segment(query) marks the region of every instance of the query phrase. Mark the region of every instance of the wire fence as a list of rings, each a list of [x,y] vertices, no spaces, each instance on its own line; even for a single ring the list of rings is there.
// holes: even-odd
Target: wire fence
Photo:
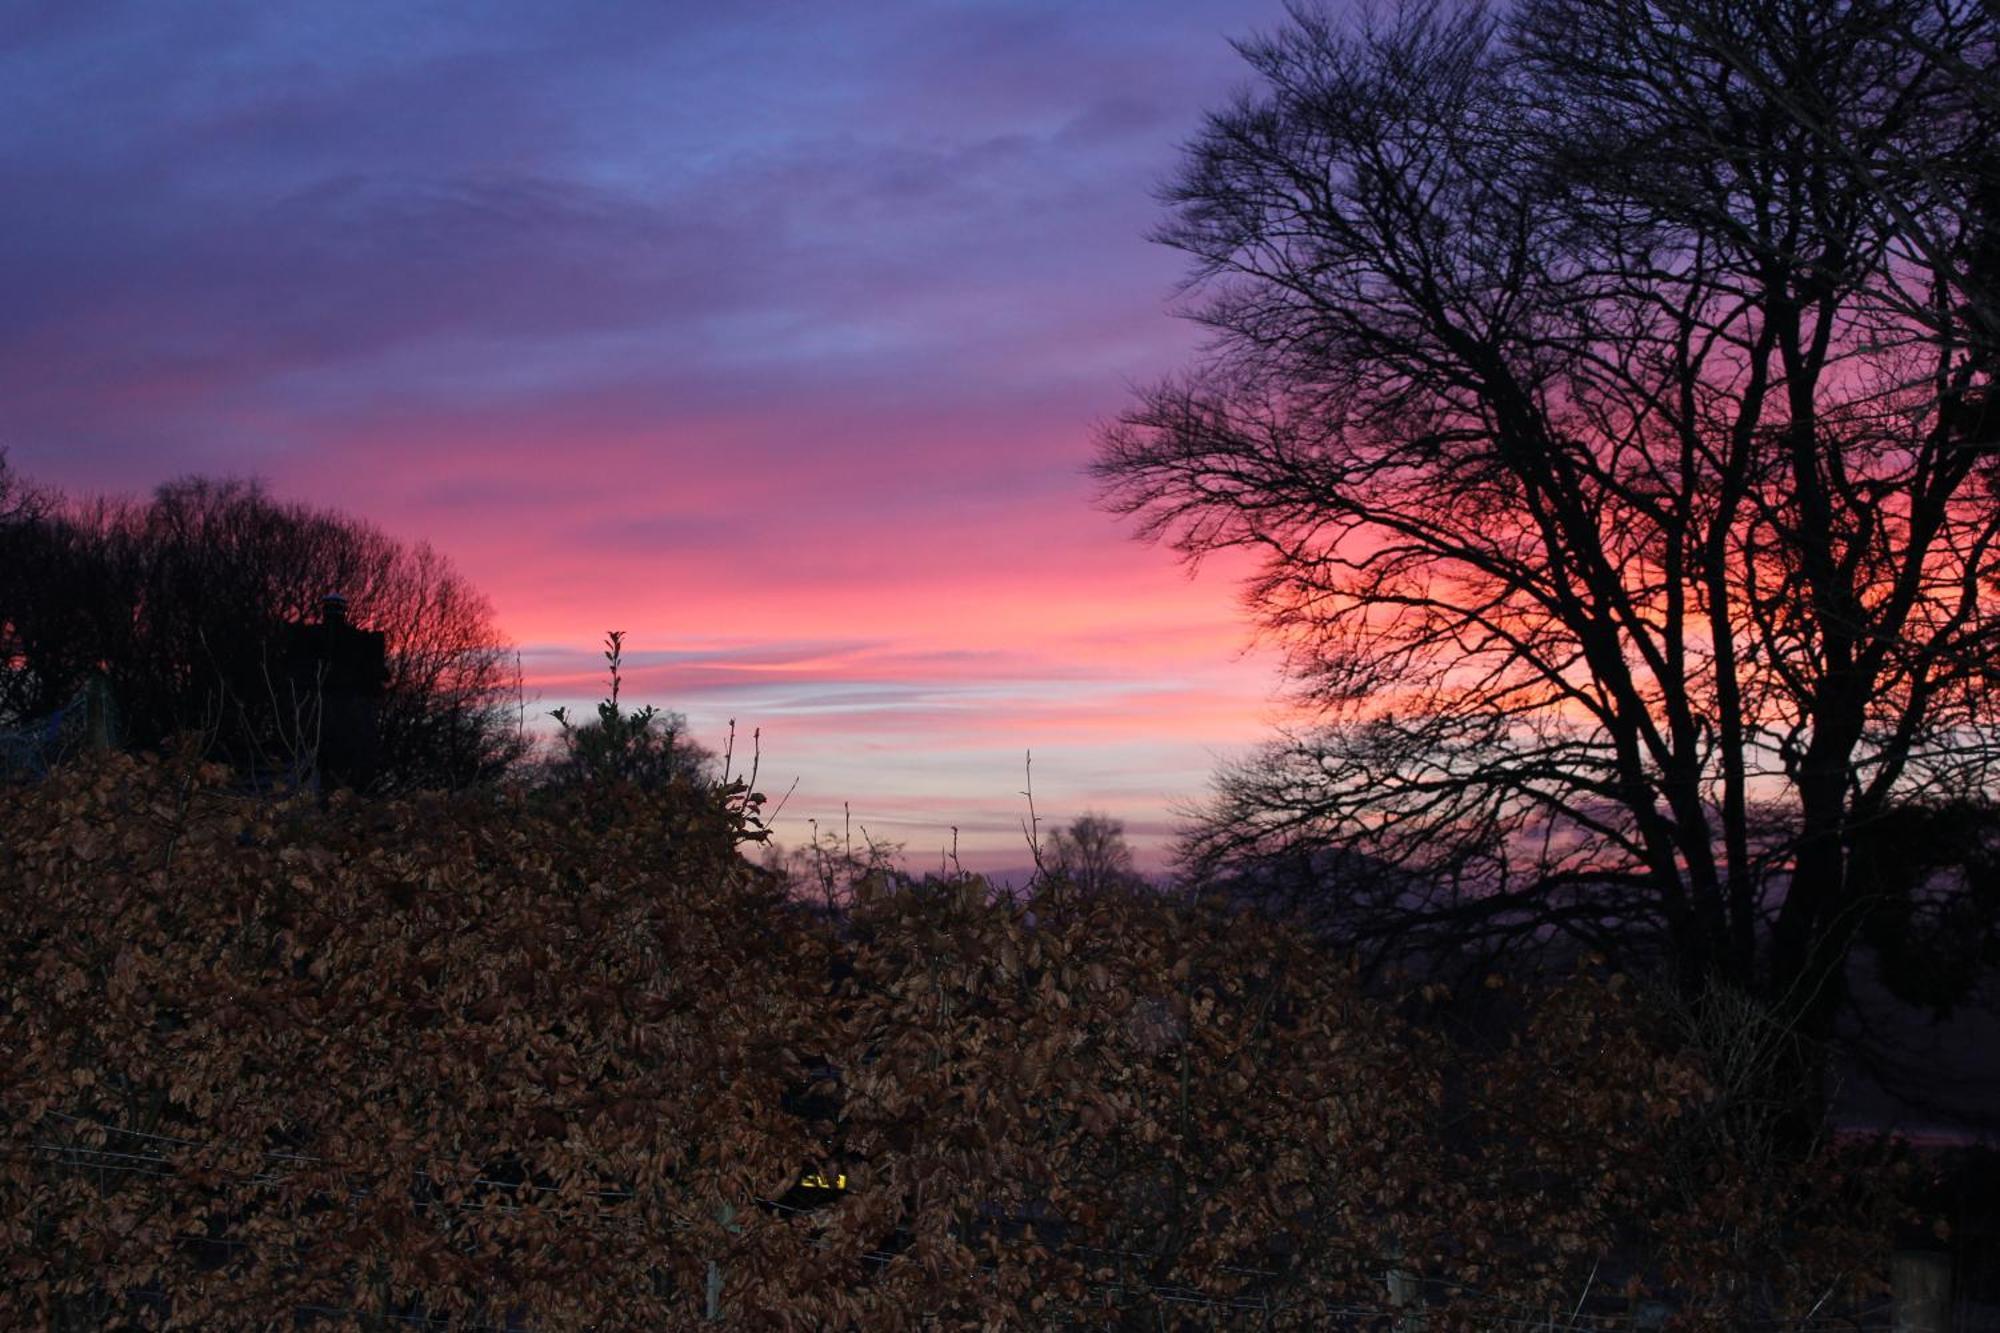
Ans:
[[[1108,1310],[1142,1303],[1222,1322],[1222,1327],[1253,1327],[1278,1318],[1310,1317],[1314,1326],[1332,1330],[1419,1329],[1425,1309],[1451,1310],[1455,1323],[1468,1317],[1496,1333],[1641,1333],[1662,1328],[1672,1310],[1662,1302],[1619,1311],[1589,1310],[1594,1293],[1588,1283],[1573,1308],[1563,1311],[1511,1303],[1459,1283],[1397,1270],[1394,1261],[1370,1255],[1382,1276],[1383,1298],[1376,1301],[1303,1300],[1269,1289],[1287,1280],[1276,1270],[1220,1265],[1219,1275],[1268,1288],[1261,1293],[1229,1295],[1133,1277],[1089,1280],[1084,1288]],[[160,1146],[183,1152],[216,1152],[218,1145],[52,1113],[51,1118],[78,1131],[127,1145],[119,1148],[74,1142],[33,1141],[12,1150],[51,1166],[110,1178],[165,1179],[184,1174]],[[640,1191],[616,1185],[577,1190],[479,1174],[464,1185],[493,1192],[486,1198],[447,1198],[430,1172],[415,1167],[407,1185],[427,1208],[473,1211],[511,1207],[523,1196],[561,1194],[575,1200],[615,1203],[641,1198]],[[534,1326],[512,1316],[499,1325],[468,1316],[370,1310],[352,1306],[297,1301],[294,1314],[314,1317],[371,1319],[446,1333],[538,1333]],[[1891,1303],[1885,1300],[1859,1309],[1817,1313],[1805,1320],[1764,1319],[1741,1324],[1744,1333],[1885,1333],[1895,1327]],[[1168,1256],[1049,1238],[1039,1248],[1098,1273],[1149,1269]],[[287,1183],[301,1166],[342,1170],[337,1163],[313,1155],[261,1148],[236,1155],[262,1158],[267,1168],[238,1178],[239,1184],[273,1189]],[[641,1217],[600,1211],[568,1213],[565,1224],[588,1227],[647,1225]],[[258,1243],[191,1233],[175,1239],[220,1250],[261,1252]],[[880,1271],[907,1258],[895,1249],[873,1248],[858,1255],[860,1261]],[[804,1206],[761,1196],[754,1203],[779,1214],[804,1215],[827,1205]],[[129,1298],[160,1303],[170,1298],[163,1288],[136,1288],[125,1293]],[[359,1203],[374,1192],[356,1185],[345,1193],[346,1202]],[[906,1244],[915,1238],[899,1227],[890,1240]],[[977,1265],[987,1277],[1000,1273],[996,1263]],[[671,1229],[690,1230],[695,1223],[683,1218]]]
[[[30,781],[42,778],[61,761],[86,749],[115,747],[122,732],[118,706],[108,681],[101,675],[91,675],[69,701],[46,714],[15,727],[0,730],[0,780]]]

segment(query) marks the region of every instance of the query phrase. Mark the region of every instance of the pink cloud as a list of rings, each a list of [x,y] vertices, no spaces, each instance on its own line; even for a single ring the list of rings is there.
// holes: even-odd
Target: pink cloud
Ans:
[[[477,22],[404,5],[302,6],[197,6],[170,22],[140,5],[68,10],[0,45],[0,154],[16,187],[0,198],[0,377],[14,462],[35,478],[81,490],[143,491],[187,471],[263,475],[278,494],[342,508],[443,550],[490,597],[542,707],[596,697],[602,631],[628,631],[629,697],[680,710],[713,742],[732,718],[763,729],[772,780],[800,778],[791,817],[836,817],[843,799],[921,852],[959,824],[968,855],[1017,859],[1021,753],[1032,748],[1049,811],[1111,810],[1157,855],[1175,802],[1199,795],[1218,751],[1255,740],[1272,715],[1272,662],[1248,655],[1232,569],[1222,563],[1194,582],[1090,506],[1091,424],[1117,414],[1129,390],[1190,356],[1198,336],[1162,312],[1180,260],[1142,242],[1177,147],[1241,72],[1224,38],[1280,16],[1281,0],[1121,0],[1105,5],[656,6],[502,7]]]

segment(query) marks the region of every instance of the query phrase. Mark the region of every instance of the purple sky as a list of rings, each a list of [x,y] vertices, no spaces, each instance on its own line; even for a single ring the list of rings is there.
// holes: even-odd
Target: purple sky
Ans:
[[[1142,847],[1157,847],[1172,801],[1199,796],[1217,755],[1257,740],[1275,713],[1273,663],[1253,655],[1229,570],[1186,576],[1090,505],[1092,428],[1197,347],[1197,334],[1166,314],[1181,258],[1144,241],[1180,145],[1247,74],[1227,41],[1282,19],[1277,0],[1038,3],[128,4],[15,2],[0,10],[0,442],[27,476],[78,491],[140,492],[185,472],[260,475],[278,494],[338,506],[441,548],[490,596],[545,706],[592,699],[602,630],[628,631],[631,698],[681,710],[713,744],[729,718],[763,729],[765,787],[801,780],[779,833],[794,841],[841,809],[926,864],[958,825],[969,863],[1019,863],[1023,751],[1034,750],[1037,806],[1057,821],[1092,807],[1124,817]]]

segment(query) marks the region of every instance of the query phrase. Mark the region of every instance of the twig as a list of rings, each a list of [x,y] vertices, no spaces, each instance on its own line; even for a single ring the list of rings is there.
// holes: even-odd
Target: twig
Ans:
[[[1032,788],[1032,750],[1025,752],[1024,770],[1025,774],[1025,788],[1021,793],[1026,799],[1028,807],[1028,819],[1022,823],[1023,831],[1029,845],[1035,869],[1035,879],[1040,880],[1045,874],[1042,849],[1039,840],[1039,819],[1035,810]]]

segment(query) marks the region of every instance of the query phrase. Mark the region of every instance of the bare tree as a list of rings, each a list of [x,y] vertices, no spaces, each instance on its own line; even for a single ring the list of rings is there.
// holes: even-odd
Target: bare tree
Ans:
[[[40,515],[50,506],[50,500],[42,491],[31,485],[12,469],[6,449],[0,449],[0,523],[22,522]]]
[[[1139,886],[1145,882],[1135,869],[1133,851],[1125,838],[1123,822],[1101,813],[1085,812],[1065,827],[1052,832],[1043,845],[1043,863],[1047,874],[1086,896]]]
[[[1304,8],[1278,33],[1240,46],[1260,85],[1209,119],[1166,196],[1172,216],[1157,238],[1192,255],[1191,314],[1214,334],[1207,355],[1105,433],[1097,466],[1107,504],[1191,560],[1234,547],[1262,557],[1248,594],[1262,625],[1281,639],[1312,722],[1224,775],[1183,851],[1210,871],[1314,846],[1365,857],[1401,888],[1356,915],[1359,932],[1537,937],[1554,930],[1625,954],[1660,950],[1691,989],[1713,978],[1760,991],[1815,1028],[1825,1023],[1869,889],[1849,865],[1856,838],[1900,805],[1986,796],[1994,779],[1995,471],[1980,421],[1993,373],[1975,246],[1992,232],[1992,12],[1957,0],[1744,5],[1713,0],[1527,0],[1505,12],[1417,3],[1357,30]]]
[[[103,666],[105,644],[123,632],[121,621],[130,617],[118,576],[103,542],[68,514],[61,495],[23,479],[0,452],[0,728],[34,728],[73,700],[91,674]]]

